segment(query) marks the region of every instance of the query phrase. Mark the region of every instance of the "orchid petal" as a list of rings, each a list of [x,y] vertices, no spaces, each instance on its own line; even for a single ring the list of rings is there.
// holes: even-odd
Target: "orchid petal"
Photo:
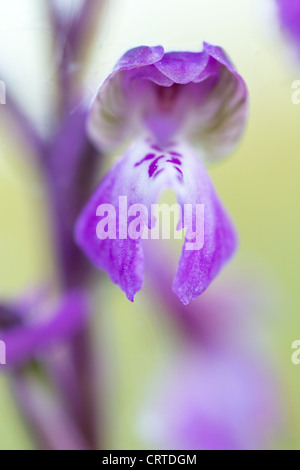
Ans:
[[[190,301],[203,293],[219,273],[224,266],[232,257],[237,247],[237,237],[235,229],[231,220],[224,208],[219,198],[207,172],[201,161],[191,154],[185,173],[186,185],[187,190],[181,204],[188,203],[192,203],[194,208],[198,204],[203,204],[205,213],[204,218],[204,240],[203,247],[199,250],[190,250],[187,246],[188,241],[185,242],[176,277],[173,286],[174,291],[186,306]],[[187,156],[188,152],[184,154]]]
[[[115,71],[132,70],[130,69],[142,67],[153,64],[157,62],[163,57],[164,53],[164,48],[161,46],[151,47],[145,46],[141,46],[130,50],[124,54],[115,67]]]
[[[170,53],[166,53],[162,59],[157,63],[155,64],[156,68],[175,83],[184,85],[194,81],[198,77],[199,77],[208,64],[209,56],[204,52],[200,53],[184,52],[172,52]]]
[[[204,43],[204,51],[199,53],[185,52],[173,52],[164,54],[163,47],[149,48],[145,46],[128,51],[121,59],[112,75],[108,78],[100,89],[92,109],[88,124],[88,132],[91,139],[99,149],[106,151],[113,150],[136,135],[150,132],[157,141],[162,141],[161,135],[153,125],[154,120],[166,120],[172,123],[171,131],[166,140],[178,134],[195,143],[202,149],[206,161],[211,162],[229,153],[236,145],[244,130],[248,113],[247,89],[245,83],[221,48]],[[171,87],[171,92],[165,91]]]

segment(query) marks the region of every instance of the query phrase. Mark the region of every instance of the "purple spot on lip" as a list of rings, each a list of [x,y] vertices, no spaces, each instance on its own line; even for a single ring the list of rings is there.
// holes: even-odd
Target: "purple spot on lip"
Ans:
[[[135,164],[135,167],[137,167],[144,163],[145,162],[150,160],[154,158],[155,158],[155,154],[149,154],[145,156],[142,160]]]
[[[163,155],[159,157],[154,160],[149,167],[148,173],[150,178],[151,178],[158,168],[158,164],[159,160],[160,160],[165,157]]]
[[[152,149],[157,151],[160,152],[163,150],[157,145],[152,145],[151,147]]]
[[[177,158],[172,158],[174,159],[167,160],[167,162],[172,163],[172,164],[181,166],[182,164],[182,162]]]
[[[160,170],[154,174],[154,179],[158,177],[160,174],[164,172],[164,170],[162,169]]]
[[[167,145],[168,148],[172,147],[176,147],[177,143],[174,141],[170,141]]]
[[[171,152],[167,152],[172,156],[177,157],[181,157],[182,159],[183,155],[175,151],[169,151]]]
[[[177,171],[180,175],[180,181],[182,181],[184,176],[182,170],[179,168],[175,166],[174,165],[174,169],[177,170]]]

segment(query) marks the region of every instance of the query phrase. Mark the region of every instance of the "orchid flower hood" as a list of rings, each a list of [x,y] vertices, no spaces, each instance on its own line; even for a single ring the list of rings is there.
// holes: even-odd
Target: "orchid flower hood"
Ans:
[[[185,305],[205,291],[236,250],[237,240],[235,229],[214,188],[205,166],[227,155],[232,151],[242,135],[247,118],[248,106],[247,88],[242,77],[238,74],[222,49],[205,43],[203,52],[177,52],[165,53],[162,47],[139,47],[129,51],[122,57],[112,73],[100,88],[90,113],[87,128],[92,142],[103,152],[116,152],[119,148],[127,146],[125,153],[105,177],[82,212],[76,227],[76,240],[95,265],[108,273],[113,282],[120,286],[131,301],[142,287],[144,274],[144,256],[141,237],[126,238],[117,223],[115,239],[99,239],[97,232],[99,217],[98,207],[103,204],[113,204],[118,215],[120,197],[127,197],[129,205],[142,205],[148,208],[157,201],[162,192],[167,189],[173,189],[183,210],[185,204],[204,206],[204,243],[200,250],[189,250],[186,238],[173,287],[174,291]],[[151,228],[156,222],[140,215],[139,221]],[[186,228],[182,220],[177,229]]]

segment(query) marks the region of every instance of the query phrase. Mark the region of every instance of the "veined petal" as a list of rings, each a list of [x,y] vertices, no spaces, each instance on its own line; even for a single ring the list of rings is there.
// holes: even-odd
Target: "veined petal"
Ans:
[[[142,235],[146,226],[153,228],[156,221],[151,217],[151,204],[155,204],[162,191],[169,188],[174,189],[183,208],[184,217],[179,228],[184,226],[187,230],[186,240],[176,279],[174,285],[174,290],[184,304],[201,294],[205,290],[232,255],[236,246],[236,236],[230,220],[225,212],[202,163],[195,153],[188,145],[171,143],[163,149],[149,141],[142,141],[133,146],[108,174],[98,188],[79,219],[76,229],[76,240],[98,268],[106,271],[114,282],[121,287],[131,301],[142,286],[144,273],[144,255],[142,247]],[[204,207],[204,235],[200,219],[199,227],[197,222],[195,231],[192,224],[198,213],[196,207]],[[130,224],[134,222],[134,216],[138,217],[140,237],[132,238],[130,234]],[[99,235],[99,223],[103,225],[103,219],[107,228],[106,234]],[[127,211],[133,205],[137,212],[132,212],[127,219]],[[186,216],[186,204],[192,209],[190,215]]]
[[[161,73],[156,69],[152,67],[152,64],[159,61],[164,56],[164,50],[162,46],[153,47],[141,46],[128,51],[118,62],[113,73],[107,79],[101,87],[92,108],[90,118],[87,126],[89,135],[91,139],[100,150],[107,151],[114,149],[125,140],[133,136],[136,127],[136,123],[138,108],[138,103],[135,97],[136,93],[141,96],[144,95],[145,85],[144,79],[146,79],[164,85],[172,85],[173,82],[167,81]],[[133,92],[130,89],[130,82],[135,77],[142,79],[141,88]]]
[[[210,76],[200,83],[206,87],[206,91],[202,92],[204,97],[199,108],[199,111],[195,113],[190,135],[191,141],[197,144],[204,152],[204,156],[206,163],[212,163],[218,159],[227,155],[234,150],[244,132],[248,116],[248,94],[247,87],[242,77],[238,74],[222,48],[204,43],[204,49],[210,57],[207,68],[210,72]]]

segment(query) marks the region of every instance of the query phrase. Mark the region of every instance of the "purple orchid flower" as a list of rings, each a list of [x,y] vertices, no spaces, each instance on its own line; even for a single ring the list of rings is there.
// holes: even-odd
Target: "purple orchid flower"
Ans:
[[[205,43],[201,53],[183,52],[165,53],[162,47],[139,47],[126,53],[100,89],[88,120],[88,132],[94,144],[103,151],[111,152],[124,143],[134,139],[133,144],[118,163],[110,170],[83,211],[77,223],[76,240],[97,267],[107,272],[112,280],[125,292],[129,300],[133,301],[136,293],[142,288],[144,273],[144,255],[140,239],[125,239],[119,226],[116,239],[99,240],[96,233],[99,218],[96,214],[100,204],[111,204],[120,211],[119,196],[127,196],[129,205],[140,203],[149,208],[165,189],[172,189],[176,192],[179,204],[184,209],[184,204],[205,205],[205,241],[202,249],[192,251],[188,249],[186,238],[177,274],[173,286],[174,291],[185,305],[204,292],[236,250],[237,240],[235,229],[216,192],[205,168],[205,163],[211,163],[231,152],[241,136],[245,126],[248,108],[248,97],[245,82],[236,71],[222,49]],[[143,225],[153,229],[153,221],[143,220]],[[178,229],[187,227],[182,221]],[[117,214],[117,227],[120,221]]]
[[[296,44],[300,47],[300,0],[276,0],[278,7],[281,23],[284,30]]]
[[[80,349],[81,361],[85,362],[87,358],[87,353],[82,341],[82,334],[88,327],[90,307],[90,300],[88,295],[82,291],[76,290],[63,294],[54,307],[45,297],[44,293],[35,292],[32,296],[27,295],[18,302],[0,304],[0,338],[5,346],[5,364],[0,367],[0,371],[9,372],[14,394],[18,401],[20,409],[32,426],[37,439],[45,449],[83,449],[95,447],[96,438],[94,434],[94,416],[86,402],[89,398],[87,387],[88,381],[81,385],[83,377],[73,363],[72,358],[75,345]],[[59,394],[60,399],[47,392],[39,379],[39,374],[35,374],[34,370],[43,370],[45,375],[52,381]],[[93,366],[91,362],[84,367],[89,375]],[[85,401],[81,396],[80,386],[84,397]]]

